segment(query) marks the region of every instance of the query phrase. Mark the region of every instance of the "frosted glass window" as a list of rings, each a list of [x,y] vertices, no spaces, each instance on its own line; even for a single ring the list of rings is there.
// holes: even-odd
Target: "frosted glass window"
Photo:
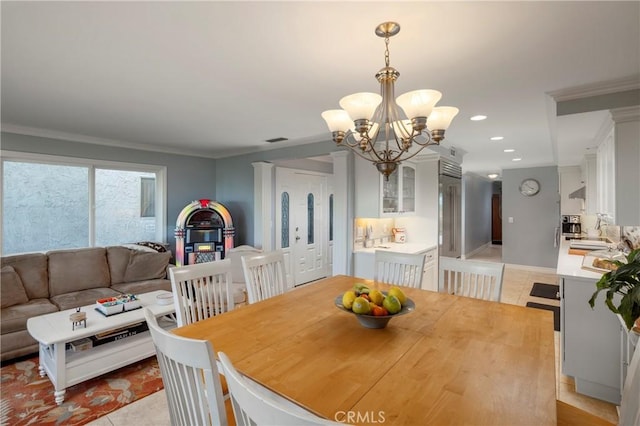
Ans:
[[[155,182],[154,173],[146,173],[142,172],[104,169],[96,169],[95,174],[95,245],[100,246],[106,246],[143,241],[154,241],[156,233],[155,212],[151,211],[151,217],[141,217],[140,212],[141,202],[141,179],[150,179]]]
[[[2,200],[2,255],[30,252],[41,252],[50,250],[114,245],[142,241],[164,242],[166,229],[165,194],[165,168],[160,166],[141,165],[36,154],[4,152],[1,162],[2,183],[0,196]]]
[[[2,214],[2,251],[3,255],[27,252],[37,252],[58,249],[80,248],[89,246],[89,170],[85,167],[24,162],[3,161]]]
[[[314,195],[310,192],[307,197],[307,238],[307,244],[314,244]]]
[[[283,192],[281,196],[281,232],[281,248],[288,248],[290,243],[289,242],[289,196],[288,192]]]

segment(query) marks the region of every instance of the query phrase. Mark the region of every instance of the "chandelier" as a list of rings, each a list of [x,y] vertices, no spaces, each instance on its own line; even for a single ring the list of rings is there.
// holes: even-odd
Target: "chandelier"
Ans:
[[[379,25],[375,31],[376,35],[385,39],[385,66],[375,76],[379,82],[381,95],[367,92],[357,93],[343,97],[338,103],[342,109],[325,111],[321,114],[332,133],[333,141],[339,146],[346,146],[363,158],[374,163],[378,171],[384,175],[386,179],[397,169],[398,164],[417,155],[424,148],[431,145],[438,145],[444,138],[444,133],[459,110],[454,107],[444,106],[434,107],[443,94],[435,90],[417,90],[404,93],[394,100],[394,84],[400,73],[389,65],[389,38],[396,35],[400,30],[399,24],[394,22],[386,22]]]

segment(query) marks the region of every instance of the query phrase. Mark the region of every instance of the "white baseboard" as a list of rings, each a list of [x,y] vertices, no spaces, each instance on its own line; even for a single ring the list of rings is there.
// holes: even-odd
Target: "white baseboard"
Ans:
[[[482,251],[488,247],[492,246],[491,242],[488,242],[483,245],[479,247],[472,251],[472,252],[461,255],[462,260],[463,259],[466,259],[475,255]]]
[[[545,273],[552,274],[556,274],[556,268],[540,267],[527,265],[511,264],[505,264],[505,268],[517,269],[521,270],[525,270],[533,272]]]

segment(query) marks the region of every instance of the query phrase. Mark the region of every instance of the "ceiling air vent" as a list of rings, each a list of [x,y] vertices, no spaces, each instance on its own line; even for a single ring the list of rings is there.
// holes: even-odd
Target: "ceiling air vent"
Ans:
[[[266,140],[266,142],[270,143],[274,143],[288,140],[288,138],[282,137],[276,137],[278,138],[274,138]]]

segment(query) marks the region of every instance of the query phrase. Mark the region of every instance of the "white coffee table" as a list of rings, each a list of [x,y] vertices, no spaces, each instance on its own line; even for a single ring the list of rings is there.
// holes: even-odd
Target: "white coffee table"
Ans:
[[[95,304],[81,308],[81,312],[86,312],[86,327],[73,327],[68,315],[75,313],[75,309],[66,310],[30,318],[27,322],[27,330],[39,343],[39,370],[42,377],[46,374],[54,385],[55,402],[59,405],[64,401],[66,388],[154,355],[155,349],[149,331],[144,331],[134,335],[77,352],[66,349],[67,343],[113,330],[145,322],[142,308],[107,317],[95,310]],[[143,306],[149,308],[157,318],[175,313],[173,303],[166,305],[158,305],[156,297],[160,294],[171,292],[161,290],[137,295]],[[173,327],[168,323],[167,328]]]

